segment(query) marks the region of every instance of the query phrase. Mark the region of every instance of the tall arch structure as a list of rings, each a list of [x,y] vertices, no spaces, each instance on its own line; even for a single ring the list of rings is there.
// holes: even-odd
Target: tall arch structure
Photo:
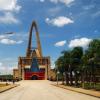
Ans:
[[[33,49],[32,51],[32,32],[34,28],[36,32],[36,37],[37,47],[34,52],[36,52],[36,56],[38,57],[42,57],[42,52],[41,45],[40,41],[39,34],[36,22],[34,21],[33,21],[30,29],[29,36],[28,47],[27,48],[26,57],[30,57],[32,53]]]

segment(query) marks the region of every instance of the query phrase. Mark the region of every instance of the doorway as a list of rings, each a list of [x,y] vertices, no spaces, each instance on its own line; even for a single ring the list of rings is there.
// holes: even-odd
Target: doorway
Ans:
[[[35,75],[31,77],[31,80],[38,80],[38,76]]]

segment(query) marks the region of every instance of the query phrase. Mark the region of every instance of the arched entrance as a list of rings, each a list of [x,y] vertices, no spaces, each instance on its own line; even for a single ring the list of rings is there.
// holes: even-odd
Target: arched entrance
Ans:
[[[38,76],[35,75],[31,77],[31,80],[38,80]]]

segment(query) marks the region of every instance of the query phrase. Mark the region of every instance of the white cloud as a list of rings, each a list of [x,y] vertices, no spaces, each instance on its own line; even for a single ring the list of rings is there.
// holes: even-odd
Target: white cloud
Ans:
[[[24,42],[21,40],[16,41],[16,40],[10,39],[10,37],[14,36],[14,35],[0,35],[0,42],[1,44],[6,44],[6,45],[14,45],[14,44],[20,44]],[[17,36],[15,35],[15,36]]]
[[[2,66],[2,63],[0,61],[0,66]]]
[[[13,60],[9,62],[9,61],[4,62],[6,61],[0,63],[2,64],[0,67],[0,74],[3,74],[1,75],[6,74],[12,74],[14,68],[17,68],[17,62]]]
[[[3,12],[1,13],[5,15],[1,15],[0,18],[0,23],[3,24],[14,24],[19,23],[19,20],[15,18],[17,17],[14,16],[14,12],[19,12],[21,8],[22,7],[18,5],[18,0],[0,0],[0,11]]]
[[[13,14],[9,12],[8,12],[3,15],[5,16],[1,16],[0,19],[0,23],[6,24],[10,24],[15,23],[15,24],[19,23],[19,19],[18,21]]]
[[[83,38],[71,40],[69,44],[70,49],[71,48],[79,46],[83,47],[87,47],[92,40],[93,39],[91,39],[84,37]]]
[[[56,43],[55,44],[56,47],[60,47],[65,45],[66,44],[66,40],[62,41],[60,41]]]
[[[46,0],[40,0],[40,2],[44,2]]]
[[[93,14],[92,15],[93,18],[100,17],[100,10],[98,11]]]
[[[17,4],[18,0],[0,0],[0,10],[3,11],[19,11],[21,8],[22,7]]]
[[[56,7],[50,8],[48,11],[48,13],[52,15],[53,16],[54,16],[61,11],[62,7],[58,6]]]
[[[95,5],[85,5],[87,6],[83,6],[84,11],[85,10],[89,10],[95,7]]]
[[[6,35],[0,35],[0,40],[9,36]]]
[[[62,16],[52,19],[46,18],[45,22],[46,20],[46,23],[51,24],[58,27],[62,27],[68,24],[74,23],[74,21],[69,18]]]
[[[10,40],[12,39],[2,39],[1,38],[0,43],[9,45],[20,44],[24,41],[19,40],[21,41]]]
[[[13,34],[6,34],[5,32],[5,35],[0,35],[0,40],[6,38],[8,38],[15,35]]]
[[[75,1],[76,0],[50,0],[51,2],[56,3],[63,3],[67,5],[68,5]]]
[[[51,62],[51,69],[54,69],[55,67],[55,59],[52,59]]]
[[[0,62],[0,75],[2,71],[3,73],[3,70],[5,70],[4,66],[3,68],[3,64],[4,63]]]
[[[33,0],[37,2],[38,1],[43,3],[44,2],[48,1],[55,4],[61,3],[66,5],[66,6],[70,7],[71,5],[75,0]]]

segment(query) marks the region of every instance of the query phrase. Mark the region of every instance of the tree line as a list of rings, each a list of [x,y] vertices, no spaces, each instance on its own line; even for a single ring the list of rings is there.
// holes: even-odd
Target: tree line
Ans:
[[[81,47],[75,47],[71,50],[66,50],[61,52],[61,56],[57,59],[55,63],[56,67],[55,68],[58,73],[59,70],[61,77],[62,75],[62,82],[64,85],[64,80],[66,85],[74,86],[78,87],[79,86],[85,87],[84,86],[87,82],[89,86],[95,87],[96,83],[100,83],[100,39],[95,39],[91,41],[87,48],[88,49],[84,49]],[[100,87],[100,84],[99,85]]]

